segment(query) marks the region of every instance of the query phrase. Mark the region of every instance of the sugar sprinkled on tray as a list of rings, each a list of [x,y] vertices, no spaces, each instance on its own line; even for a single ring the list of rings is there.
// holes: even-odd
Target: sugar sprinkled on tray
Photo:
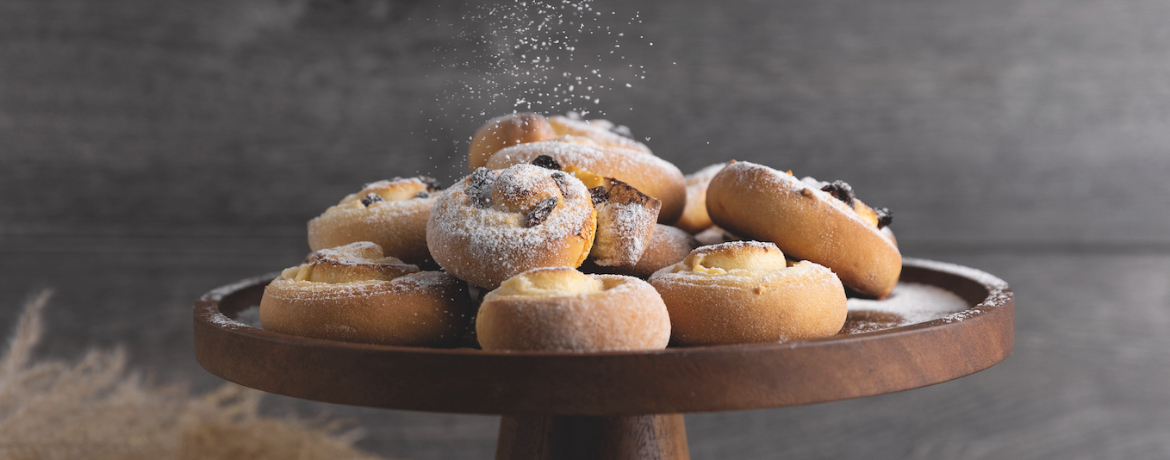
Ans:
[[[231,293],[238,291],[247,286],[270,280],[280,276],[280,272],[274,272],[244,279],[234,283],[218,287],[206,293],[201,300],[218,302]]]
[[[952,318],[959,321],[967,316],[971,306],[959,296],[945,289],[925,284],[905,282],[900,282],[886,298],[881,300],[854,298],[848,299],[847,303],[850,316],[845,330],[850,333],[866,332],[920,323],[937,319]]]

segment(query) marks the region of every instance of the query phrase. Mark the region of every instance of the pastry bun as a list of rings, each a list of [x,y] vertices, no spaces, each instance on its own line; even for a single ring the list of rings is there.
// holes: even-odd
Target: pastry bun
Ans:
[[[535,350],[580,352],[595,351],[664,349],[669,341],[671,325],[666,307],[654,288],[641,279],[615,275],[585,275],[570,267],[536,269],[514,276],[486,295],[478,313],[476,329],[479,342],[484,350]]]
[[[472,139],[468,154],[470,170],[485,166],[491,155],[503,148],[524,143],[546,141],[558,136],[569,135],[588,139],[599,145],[619,147],[649,153],[650,151],[645,145],[630,138],[625,127],[617,126],[606,120],[591,120],[587,121],[564,116],[545,117],[535,113],[515,113],[494,118],[477,130]]]
[[[570,116],[553,116],[548,118],[549,123],[555,133],[559,136],[569,135],[586,138],[601,146],[629,149],[645,153],[653,153],[646,145],[632,138],[628,128],[603,119],[585,120],[575,117],[570,112]]]
[[[713,221],[720,227],[740,237],[773,242],[788,255],[820,264],[832,269],[845,285],[863,295],[882,298],[894,288],[901,272],[901,256],[895,244],[876,227],[883,216],[858,214],[856,203],[849,204],[820,189],[819,185],[799,180],[789,174],[750,162],[732,162],[712,179],[707,192],[707,208]],[[883,217],[888,221],[887,211]]]
[[[590,192],[592,202],[597,212],[597,224],[594,243],[588,261],[600,266],[634,266],[649,245],[661,206],[661,201],[642,193],[628,184],[613,178],[603,177],[574,166],[563,167],[548,155],[535,157],[532,164],[555,170],[562,170],[581,180]]]
[[[613,178],[628,184],[644,194],[662,201],[657,222],[669,225],[674,223],[681,215],[686,202],[686,187],[682,174],[674,165],[656,156],[629,149],[592,145],[587,141],[567,137],[552,141],[521,144],[497,151],[488,161],[486,167],[492,169],[500,169],[517,164],[530,163],[539,156],[548,156],[564,167],[573,166],[601,176]]]
[[[394,257],[384,257],[381,247],[371,242],[359,242],[314,252],[304,264],[287,269],[266,287],[260,305],[260,322],[265,330],[306,337],[392,345],[427,346],[453,345],[459,342],[469,327],[474,308],[463,282],[445,273],[432,271],[420,272],[418,266],[406,264]]]
[[[789,262],[774,244],[751,241],[740,241],[702,247],[695,250],[682,262],[660,270],[650,277],[649,282],[658,290],[669,310],[672,324],[672,342],[682,345],[705,345],[796,340],[832,336],[843,326],[847,315],[846,296],[840,280],[829,269],[808,261]]]
[[[317,217],[308,222],[308,240],[310,248],[315,251],[339,246],[360,241],[368,241],[378,244],[386,253],[409,263],[420,264],[429,262],[430,258],[426,242],[426,223],[438,192],[437,182],[430,178],[421,176],[413,178],[398,178],[366,184],[361,191],[349,195]]]
[[[527,164],[521,164],[497,171],[480,168],[450,188],[437,199],[427,224],[426,242],[435,261],[450,274],[483,288],[492,289],[511,276],[539,267],[578,267],[588,255],[593,244],[596,215],[589,192],[581,182],[570,174]]]
[[[684,260],[689,253],[699,246],[699,242],[689,234],[675,227],[657,224],[650,238],[646,249],[642,254],[637,263],[631,266],[624,265],[605,267],[593,264],[588,259],[582,267],[582,271],[589,273],[606,273],[626,275],[646,279],[658,270]]]
[[[718,163],[704,168],[694,173],[685,176],[686,190],[686,204],[682,215],[675,225],[679,228],[692,234],[698,233],[714,225],[706,209],[706,195],[708,186],[712,178],[724,167],[726,163]]]

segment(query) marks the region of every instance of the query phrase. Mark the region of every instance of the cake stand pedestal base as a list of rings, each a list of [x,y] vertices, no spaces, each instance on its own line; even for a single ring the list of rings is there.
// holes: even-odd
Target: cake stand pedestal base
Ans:
[[[619,416],[606,417],[531,415],[502,416],[495,460],[528,460],[575,459],[606,460],[612,459],[663,460],[689,460],[689,456],[683,415],[679,414],[661,415]]]

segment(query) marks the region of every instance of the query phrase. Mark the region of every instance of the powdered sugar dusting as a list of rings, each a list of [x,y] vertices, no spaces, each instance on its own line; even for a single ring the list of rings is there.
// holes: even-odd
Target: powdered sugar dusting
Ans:
[[[343,265],[353,266],[370,264],[379,262],[365,257],[368,254],[382,254],[382,248],[375,243],[367,241],[359,241],[334,248],[321,249],[315,252],[313,256],[320,259]]]
[[[269,281],[280,276],[282,272],[274,272],[244,279],[237,282],[215,288],[204,295],[201,300],[206,301],[219,302],[226,296],[249,286]]]
[[[210,317],[210,321],[217,326],[232,329],[243,327],[248,327],[247,325],[232,319],[221,313],[217,312]]]
[[[749,247],[766,250],[773,249],[779,251],[779,248],[773,242],[764,242],[752,240],[740,240],[738,241],[733,241],[720,243],[706,246],[701,249],[704,252],[718,252],[724,250],[736,248]]]
[[[598,266],[635,265],[647,247],[647,242],[653,235],[658,213],[647,209],[640,203],[617,204],[613,203],[603,203],[598,209],[595,245],[591,256],[595,257],[594,261]]]
[[[630,179],[644,176],[646,171],[667,171],[681,178],[682,174],[673,164],[653,155],[648,155],[626,149],[607,149],[594,146],[561,142],[535,142],[508,147],[497,152],[488,162],[488,168],[498,169],[514,164],[527,163],[541,155],[550,155],[563,165],[576,166],[596,174],[600,174],[616,178],[638,188]],[[593,164],[606,164],[610,167],[603,172],[594,168]]]
[[[532,261],[562,250],[558,245],[567,245],[566,239],[583,231],[583,226],[592,217],[593,209],[587,189],[578,179],[566,174],[562,184],[573,190],[549,215],[543,222],[532,227],[524,227],[519,224],[521,218],[519,214],[490,207],[480,208],[470,205],[465,191],[467,181],[461,181],[454,186],[436,203],[428,222],[427,239],[433,255],[439,263],[450,270],[449,261],[462,260],[483,266],[483,270],[502,276],[501,281],[511,275],[530,269]],[[513,168],[540,168],[530,165],[518,165]],[[452,273],[462,277],[467,274]]]
[[[907,259],[914,264],[928,269],[952,273],[975,281],[987,287],[989,291],[987,298],[975,306],[979,308],[996,308],[1004,306],[1011,297],[1010,288],[1007,282],[989,273],[974,268],[943,262],[921,259]],[[977,310],[972,311],[958,312],[943,318],[949,321],[960,321],[976,314]]]
[[[244,309],[237,313],[236,318],[231,318],[220,312],[216,312],[210,317],[210,321],[217,326],[233,329],[244,328],[250,328],[261,329],[259,317],[259,306],[255,305]]]
[[[905,317],[909,324],[927,321],[940,318],[949,314],[966,310],[971,306],[959,296],[945,289],[927,284],[908,282],[900,282],[885,299],[879,300],[852,298],[848,300],[849,310],[854,311],[866,310],[895,313]]]
[[[872,224],[865,221],[848,205],[820,189],[821,182],[809,177],[798,179],[791,175],[764,165],[744,161],[730,164],[717,175],[729,175],[735,183],[742,187],[753,189],[760,187],[777,188],[793,194],[799,194],[815,198],[821,203],[837,208],[841,214],[867,228],[873,228]],[[757,176],[751,172],[755,170],[761,170],[769,173],[762,175],[766,180],[767,184],[757,184],[755,180]],[[884,237],[875,240],[895,248],[894,244]],[[828,235],[827,240],[834,240],[833,235]]]
[[[261,327],[259,308],[259,305],[253,305],[238,312],[236,316],[235,320],[249,327],[260,329]]]

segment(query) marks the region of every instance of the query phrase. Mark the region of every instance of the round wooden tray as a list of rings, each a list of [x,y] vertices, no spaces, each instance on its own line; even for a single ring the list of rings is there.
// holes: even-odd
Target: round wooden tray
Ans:
[[[404,410],[506,415],[501,432],[501,451],[517,432],[536,430],[535,438],[548,438],[554,431],[603,433],[608,431],[662,432],[655,443],[658,454],[678,449],[675,433],[682,430],[682,416],[636,417],[655,414],[755,409],[817,403],[889,393],[944,382],[983,370],[1007,358],[1013,346],[1013,294],[1005,282],[984,272],[962,266],[919,259],[905,259],[901,282],[926,284],[952,292],[966,302],[969,308],[931,321],[875,331],[851,333],[862,319],[852,313],[842,333],[830,338],[794,342],[677,348],[655,351],[589,353],[504,352],[469,349],[435,349],[359,344],[291,336],[257,329],[233,320],[241,310],[258,304],[270,276],[258,277],[210,291],[194,305],[195,357],[206,370],[225,379],[267,392],[331,403]],[[646,458],[685,458],[685,434],[681,436],[682,455],[639,456]],[[499,458],[544,458],[534,454],[500,454]],[[549,450],[547,441],[533,448]]]

